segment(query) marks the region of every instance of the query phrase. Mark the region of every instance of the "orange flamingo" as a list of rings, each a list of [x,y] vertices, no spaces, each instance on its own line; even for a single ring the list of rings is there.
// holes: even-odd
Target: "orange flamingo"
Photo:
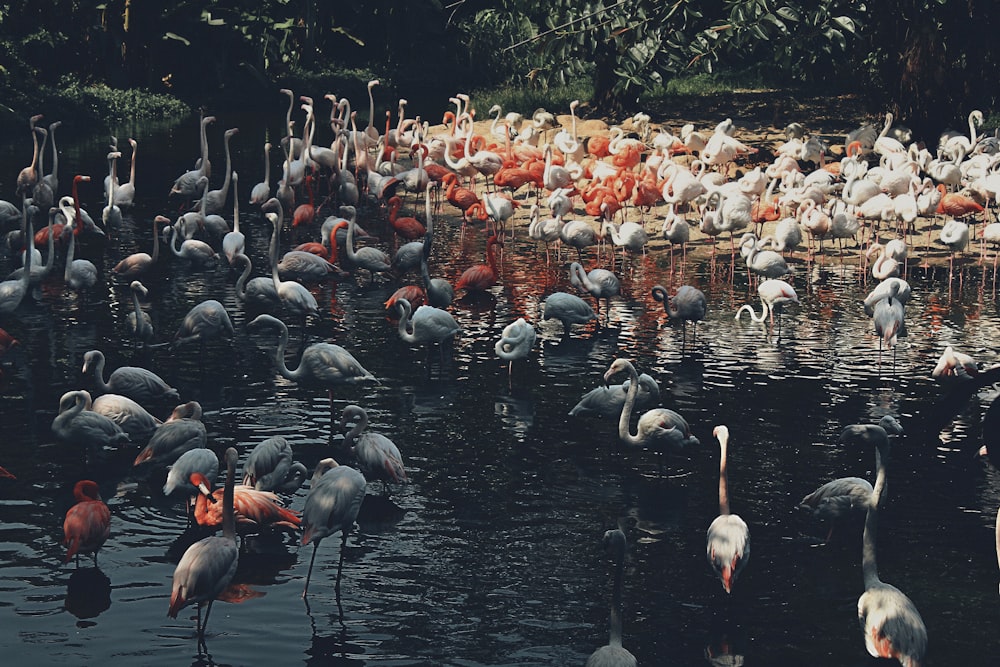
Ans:
[[[304,182],[308,199],[307,203],[301,204],[294,209],[292,227],[307,226],[311,225],[315,221],[316,209],[314,203],[313,179],[312,175],[305,175]]]
[[[254,532],[260,528],[284,527],[294,530],[300,526],[300,520],[298,514],[284,507],[276,494],[268,491],[259,491],[253,487],[240,484],[234,486],[233,499],[236,523],[241,532]],[[208,493],[203,491],[198,495],[195,505],[194,515],[197,525],[208,528],[217,528],[223,525],[224,517],[224,497],[225,489],[221,488]],[[190,484],[199,489],[211,489],[211,482],[200,472],[195,472],[190,475]]]
[[[69,562],[75,555],[78,566],[80,553],[93,553],[95,568],[97,561],[97,552],[110,535],[110,509],[101,499],[98,485],[93,480],[80,480],[75,484],[73,492],[76,503],[67,512],[63,523],[64,543],[67,548],[65,562]]]
[[[399,216],[399,211],[402,205],[402,199],[398,196],[393,196],[388,200],[389,212],[389,222],[396,234],[408,241],[411,241],[422,238],[426,232],[425,226],[417,218],[410,216]]]
[[[491,235],[487,241],[486,250],[487,264],[474,265],[466,269],[460,277],[455,287],[456,290],[464,289],[468,292],[484,291],[496,284],[499,275],[496,262],[495,251],[495,245],[503,245],[496,235]]]
[[[426,302],[426,293],[423,288],[416,285],[404,285],[395,291],[384,303],[385,308],[391,313],[395,312],[395,306],[400,299],[406,299],[411,305],[415,309]]]

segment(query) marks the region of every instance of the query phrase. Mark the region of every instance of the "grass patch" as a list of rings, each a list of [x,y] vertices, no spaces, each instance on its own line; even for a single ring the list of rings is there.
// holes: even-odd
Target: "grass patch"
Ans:
[[[545,90],[522,87],[507,86],[489,90],[480,90],[470,93],[470,104],[480,112],[476,120],[484,120],[486,111],[495,104],[500,106],[504,113],[515,111],[523,114],[529,118],[536,109],[543,108],[555,114],[568,113],[570,104],[573,100],[587,101],[592,95],[593,89],[589,82],[575,82],[563,87],[551,87]]]

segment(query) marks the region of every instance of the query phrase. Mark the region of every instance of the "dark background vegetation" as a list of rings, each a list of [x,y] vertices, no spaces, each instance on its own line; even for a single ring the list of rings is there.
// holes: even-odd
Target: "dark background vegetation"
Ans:
[[[55,0],[45,3],[16,0],[0,4],[0,130],[21,130],[32,113],[102,123],[121,116],[167,116],[201,106],[216,111],[288,103],[276,90],[283,86],[318,96],[328,92],[364,102],[366,81],[380,79],[379,99],[408,98],[410,113],[438,114],[456,92],[506,89],[542,98],[568,85],[586,86],[588,114],[617,119],[669,94],[679,79],[720,80],[735,88],[802,89],[813,95],[854,94],[872,115],[892,111],[920,137],[930,137],[946,127],[964,127],[968,112],[978,107],[989,115],[998,97],[997,3],[992,0],[915,0],[770,2],[765,0],[603,0],[598,2],[511,0],[368,0],[364,3],[317,0],[183,0],[166,4],[141,0]]]

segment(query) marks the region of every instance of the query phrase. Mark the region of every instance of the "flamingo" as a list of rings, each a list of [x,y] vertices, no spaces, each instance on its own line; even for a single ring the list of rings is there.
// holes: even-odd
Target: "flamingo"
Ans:
[[[0,281],[0,315],[9,314],[15,311],[29,291],[31,278],[32,252],[28,251],[25,256],[24,270],[18,278]],[[24,232],[30,239],[29,244],[33,244],[33,234],[29,208],[25,203],[22,207]]]
[[[400,450],[389,438],[379,433],[367,430],[369,419],[367,412],[359,405],[348,405],[343,410],[339,427],[344,430],[350,423],[351,427],[344,437],[344,446],[350,448],[367,480],[381,480],[385,491],[387,483],[405,483],[409,481],[404,466]]]
[[[474,265],[465,269],[455,286],[456,290],[464,289],[468,292],[483,292],[496,284],[499,275],[495,255],[495,246],[503,246],[503,242],[493,233],[488,239],[486,245],[486,253],[487,263]]]
[[[539,219],[540,210],[537,204],[532,204],[530,211],[528,233],[529,238],[538,241],[545,242],[546,258],[547,265],[550,259],[549,250],[549,244],[553,242],[559,241],[562,222],[560,216],[556,215],[543,221]]]
[[[901,278],[895,277],[890,277],[883,280],[877,285],[871,291],[866,297],[863,303],[865,313],[869,316],[873,315],[875,304],[881,300],[891,298],[899,301],[904,304],[909,300],[911,293],[911,288],[909,284]]]
[[[411,216],[399,216],[399,211],[402,205],[402,198],[397,195],[389,198],[388,202],[389,210],[389,222],[392,227],[395,234],[409,241],[411,241],[422,238],[426,233],[425,225],[416,218]]]
[[[631,381],[627,379],[624,383],[613,385],[602,384],[584,394],[574,407],[569,411],[568,416],[574,416],[593,412],[603,417],[610,417],[619,418],[626,400],[627,394]],[[654,403],[659,399],[660,393],[659,384],[649,375],[645,373],[639,375],[639,391],[637,395],[635,407],[646,407]]]
[[[195,447],[184,452],[170,464],[162,490],[164,496],[170,496],[179,491],[187,491],[186,506],[188,514],[192,515],[198,494],[210,494],[219,472],[219,459],[215,452],[205,447]]]
[[[33,143],[33,155],[31,164],[20,171],[16,181],[16,193],[26,197],[31,193],[39,178],[38,170],[39,148],[35,126],[43,117],[41,114],[30,117],[29,122],[29,126]]]
[[[199,164],[195,169],[186,172],[177,178],[170,191],[169,195],[178,195],[185,200],[193,199],[201,190],[203,186],[200,182],[201,177],[207,178],[210,174],[210,166],[207,136],[207,126],[217,119],[213,116],[204,116],[200,123],[200,136],[201,156]]]
[[[252,188],[249,203],[252,205],[259,205],[264,203],[271,197],[270,174],[270,162],[269,155],[271,147],[271,143],[267,141],[264,145],[264,155],[265,169],[263,181],[259,182]]]
[[[678,288],[676,292],[672,297],[668,297],[666,288],[661,285],[656,285],[651,289],[654,300],[663,304],[664,310],[671,320],[680,320],[682,324],[682,341],[686,340],[686,323],[690,321],[694,322],[694,338],[696,339],[698,322],[704,319],[707,313],[707,300],[704,293],[699,289],[690,285],[684,285]]]
[[[560,240],[562,244],[575,248],[578,254],[578,259],[582,262],[582,253],[583,249],[597,244],[597,234],[593,227],[588,222],[581,220],[570,220],[564,222],[560,231]]]
[[[226,161],[226,165],[223,185],[218,189],[209,191],[203,196],[206,197],[203,208],[205,214],[219,214],[224,208],[231,182],[232,172],[230,146],[230,141],[231,137],[239,132],[239,128],[229,128],[224,133],[224,149]]]
[[[49,131],[41,127],[36,127],[35,132],[43,135],[43,140],[39,152],[39,156],[37,166],[37,180],[31,191],[31,197],[34,204],[40,208],[48,208],[52,206],[54,202],[54,191],[49,181],[44,174],[44,153],[47,146]]]
[[[272,530],[277,528],[296,532],[301,525],[300,516],[295,512],[286,508],[279,497],[274,492],[258,490],[252,487],[237,484],[234,489],[234,511],[237,531],[242,535],[257,534],[263,529]],[[224,490],[217,489],[208,493],[203,492],[210,486],[198,473],[193,473],[191,481],[199,490],[194,506],[194,519],[198,526],[205,528],[216,529],[223,523],[223,506],[221,502]]]
[[[376,273],[385,273],[391,271],[391,260],[382,250],[369,246],[363,246],[355,251],[354,240],[356,232],[356,209],[352,206],[342,206],[340,211],[347,221],[347,237],[345,249],[349,263],[357,269],[363,269],[368,271],[373,280]]]
[[[287,379],[300,383],[310,383],[319,385],[327,388],[332,402],[332,392],[334,387],[371,381],[378,382],[374,375],[367,371],[349,351],[339,345],[323,342],[311,344],[302,352],[299,364],[295,369],[289,369],[284,359],[285,351],[288,341],[288,329],[283,321],[267,314],[261,314],[247,325],[251,329],[266,325],[279,329],[279,340],[274,351],[274,360],[280,374]]]
[[[146,463],[152,465],[167,465],[175,462],[186,452],[196,449],[204,449],[207,445],[207,430],[202,420],[202,406],[196,401],[190,401],[176,407],[168,420],[158,427],[145,446],[138,454],[133,463],[133,467]]]
[[[231,176],[234,196],[233,213],[233,229],[229,231],[223,236],[222,243],[223,253],[231,266],[235,266],[236,260],[236,255],[244,252],[246,243],[245,234],[240,230],[239,209],[239,198],[237,193],[238,187],[238,173],[233,170]]]
[[[214,600],[228,587],[236,572],[239,562],[239,550],[236,539],[234,508],[234,490],[236,463],[238,455],[235,448],[229,447],[225,453],[227,474],[222,503],[223,536],[208,536],[189,546],[175,568],[168,614],[169,618],[175,618],[181,609],[193,603],[198,605],[197,632],[200,644],[204,639],[204,632]],[[201,609],[207,603],[205,618],[202,622]]]
[[[699,441],[691,432],[687,421],[674,411],[664,408],[652,408],[639,417],[636,435],[630,432],[631,415],[639,392],[639,376],[633,364],[628,360],[620,358],[614,361],[604,375],[605,384],[608,384],[611,378],[623,371],[628,373],[630,382],[619,422],[618,431],[619,439],[628,445],[654,449],[659,454],[662,468],[662,455],[665,450],[679,451],[685,447],[698,445]]]
[[[428,262],[433,246],[434,229],[430,197],[431,184],[425,190],[425,205],[426,233],[423,240],[423,250],[421,260],[421,278],[424,285],[428,305],[440,308],[446,308],[454,300],[454,288],[448,280],[443,278],[430,278]]]
[[[741,242],[741,253],[744,257],[749,272],[768,279],[776,279],[794,273],[788,265],[784,257],[777,251],[763,248],[763,244],[751,231],[743,235]]]
[[[427,305],[421,305],[414,310],[409,300],[405,298],[398,298],[395,305],[400,309],[401,313],[397,326],[399,335],[404,341],[413,344],[427,344],[428,350],[432,344],[437,343],[443,347],[446,342],[453,342],[454,337],[462,331],[455,319],[447,310]]]
[[[738,309],[735,316],[736,321],[740,319],[741,314],[745,311],[749,312],[751,319],[755,322],[763,322],[769,315],[771,328],[773,328],[775,311],[780,315],[784,306],[791,303],[798,303],[798,297],[793,287],[785,281],[776,279],[768,279],[761,282],[758,286],[758,293],[762,306],[762,311],[758,318],[751,305],[745,304]],[[779,318],[779,336],[780,334],[780,316]]]
[[[318,316],[319,312],[318,304],[312,293],[302,284],[293,280],[281,280],[278,269],[278,258],[272,254],[272,278],[277,296],[285,308],[290,312],[305,318],[310,315]],[[271,249],[277,249],[280,231],[283,226],[283,209],[278,199],[272,198],[262,205],[261,209],[271,220],[273,227]]]
[[[974,358],[967,354],[957,351],[950,345],[945,348],[932,371],[932,377],[940,381],[951,379],[957,379],[966,380],[971,379],[979,374],[979,368]]]
[[[855,514],[859,515],[866,512],[873,488],[870,482],[864,479],[856,477],[842,477],[826,483],[804,497],[799,504],[800,508],[810,511],[817,519],[834,522],[844,520]],[[826,539],[829,543],[833,533],[834,527],[832,524]]]
[[[871,657],[896,658],[905,667],[918,667],[923,664],[927,643],[926,627],[916,607],[910,599],[896,587],[881,581],[878,574],[876,555],[876,538],[879,506],[886,483],[888,458],[890,449],[889,434],[896,435],[895,429],[888,431],[881,425],[853,425],[845,428],[840,437],[841,442],[861,442],[875,447],[877,472],[875,485],[868,502],[863,537],[863,551],[862,568],[865,591],[858,600],[858,619],[863,631],[866,647]]]
[[[248,456],[243,468],[244,472],[243,484],[259,491],[275,491],[285,493],[293,493],[301,487],[307,475],[307,470],[303,464],[293,460],[292,447],[284,437],[273,436],[257,444]]]
[[[112,393],[126,396],[141,404],[157,403],[166,400],[179,400],[179,393],[157,374],[145,368],[134,366],[121,366],[115,369],[105,382],[104,371],[106,361],[104,353],[99,350],[89,350],[84,356],[83,373],[91,372],[98,389],[103,393]]]
[[[76,218],[69,206],[73,205],[72,198],[63,196],[60,200],[60,208],[68,221],[67,228],[71,231],[71,235],[67,247],[64,272],[64,281],[72,289],[78,292],[91,288],[96,284],[98,277],[97,267],[88,259],[75,259],[75,236],[72,232],[75,228]]]
[[[569,266],[570,281],[574,286],[587,292],[593,296],[597,305],[597,312],[600,313],[600,300],[604,298],[607,302],[607,310],[610,311],[610,299],[620,293],[620,279],[611,271],[599,268],[586,272],[580,263],[574,262]]]
[[[534,345],[537,335],[534,327],[521,317],[505,327],[499,340],[495,343],[494,352],[502,360],[508,362],[508,375],[512,370],[513,362],[518,359],[523,359],[527,357]]]
[[[64,541],[67,551],[64,562],[68,562],[75,557],[79,566],[79,553],[92,553],[95,567],[97,563],[97,553],[109,537],[111,517],[109,507],[102,501],[97,483],[91,480],[80,480],[74,484],[73,494],[76,502],[66,513],[63,524]]]
[[[748,561],[750,553],[750,539],[748,526],[740,516],[730,513],[727,456],[728,451],[729,431],[725,425],[719,425],[712,431],[720,445],[719,502],[719,514],[710,525],[707,532],[707,556],[711,566],[720,580],[726,592],[731,594],[732,586]]]
[[[104,415],[86,409],[87,405],[92,404],[90,394],[84,390],[77,390],[64,393],[59,400],[59,411],[51,425],[51,432],[61,440],[95,450],[117,446],[131,441],[128,434],[116,423]]]
[[[282,303],[278,296],[273,278],[260,276],[248,281],[249,275],[252,271],[252,261],[244,254],[240,253],[235,256],[235,266],[244,266],[235,286],[235,293],[238,299],[251,309],[276,312],[281,309]]]
[[[192,307],[185,316],[175,335],[171,348],[175,349],[184,344],[197,341],[203,344],[206,340],[222,336],[233,338],[235,331],[229,315],[224,306],[218,301],[214,299],[207,299]]]
[[[129,436],[131,443],[145,443],[162,423],[159,419],[154,416],[138,403],[130,398],[115,393],[106,393],[97,397],[87,408],[110,419],[121,427]]]
[[[137,144],[136,140],[130,137],[128,140],[132,148],[130,168],[130,177],[128,183],[120,184],[114,189],[113,204],[122,209],[130,208],[134,205],[135,191],[136,158]]]
[[[321,539],[341,531],[341,547],[335,587],[339,597],[340,583],[348,534],[356,519],[366,492],[367,483],[362,473],[352,468],[340,465],[331,457],[320,461],[315,469],[302,513],[302,520],[304,531],[301,542],[302,546],[312,543],[314,547],[308,570],[302,597],[306,598],[317,550]]]
[[[627,537],[621,529],[613,529],[605,532],[603,539],[604,546],[615,566],[611,598],[609,643],[597,649],[587,659],[584,667],[636,667],[638,663],[633,654],[622,646],[622,622],[621,618],[622,594],[622,584]]]
[[[569,335],[572,324],[584,324],[598,318],[589,304],[578,296],[564,292],[556,292],[546,297],[544,304],[543,320],[556,319],[563,323],[564,335]]]
[[[153,233],[153,254],[142,252],[133,253],[119,261],[111,270],[115,275],[125,280],[130,280],[138,278],[148,273],[155,267],[159,257],[160,245],[158,225],[171,223],[169,219],[162,215],[157,215],[152,221]]]

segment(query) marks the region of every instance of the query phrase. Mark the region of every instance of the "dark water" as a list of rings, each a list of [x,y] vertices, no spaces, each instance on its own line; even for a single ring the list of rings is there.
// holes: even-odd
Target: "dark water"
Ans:
[[[445,365],[402,342],[381,305],[397,284],[332,281],[314,289],[323,315],[302,329],[291,321],[290,366],[296,362],[301,340],[337,342],[350,350],[382,383],[336,391],[334,409],[358,402],[403,453],[412,484],[395,490],[391,503],[369,498],[348,544],[339,606],[333,589],[340,539],[328,538],[319,548],[308,606],[300,597],[311,551],[293,537],[256,541],[242,557],[236,579],[253,593],[243,604],[216,603],[205,638],[210,656],[198,655],[191,607],[174,620],[166,617],[173,567],[189,541],[182,504],[162,497],[163,470],[137,473],[130,467],[136,448],[96,462],[49,431],[62,392],[93,386],[80,372],[85,351],[102,349],[110,370],[124,364],[146,365],[203,407],[212,450],[236,446],[243,455],[267,436],[284,435],[308,468],[327,455],[342,458],[325,391],[295,386],[274,371],[266,336],[250,336],[234,293],[235,272],[226,266],[200,271],[166,253],[159,275],[147,279],[149,310],[159,340],[170,339],[188,308],[209,297],[225,304],[236,326],[236,339],[179,349],[140,350],[127,340],[128,289],[108,272],[123,255],[151,248],[149,221],[158,213],[177,216],[165,193],[198,155],[197,118],[169,127],[119,128],[139,141],[136,206],[104,244],[86,243],[83,251],[104,269],[97,294],[83,297],[64,291],[61,276],[49,278],[37,299],[0,321],[22,344],[2,359],[2,464],[18,477],[0,481],[0,645],[9,664],[203,664],[578,665],[607,638],[610,565],[599,548],[603,531],[622,522],[631,525],[624,589],[624,643],[644,665],[706,665],[706,652],[733,654],[731,665],[870,665],[855,613],[862,587],[859,530],[842,532],[824,546],[825,529],[794,508],[803,495],[837,476],[874,476],[872,452],[836,443],[843,426],[894,414],[908,431],[894,449],[879,536],[879,574],[908,593],[923,615],[930,638],[928,665],[988,665],[1000,651],[993,524],[1000,499],[1000,474],[976,460],[981,414],[995,393],[984,388],[938,425],[934,407],[947,391],[929,378],[936,358],[948,343],[991,365],[1000,322],[992,273],[970,262],[949,282],[946,269],[910,268],[909,333],[894,354],[882,354],[859,303],[867,290],[855,268],[831,255],[797,270],[800,307],[788,310],[780,339],[732,314],[755,293],[728,258],[671,263],[660,250],[632,263],[606,325],[581,328],[565,339],[557,323],[540,323],[539,305],[552,290],[570,290],[564,263],[547,267],[520,227],[504,249],[501,283],[483,300],[458,302],[451,309],[465,331]],[[668,457],[662,477],[653,453],[619,450],[614,422],[566,414],[584,392],[596,386],[615,356],[627,357],[661,383],[661,404],[684,415],[703,444],[685,455]],[[732,507],[750,524],[753,554],[732,596],[726,596],[705,560],[705,530],[717,513],[718,449],[711,430],[724,422],[730,427]],[[63,565],[62,522],[75,480],[96,479],[112,511],[112,535],[98,556],[99,567]],[[221,118],[209,131],[216,188],[223,172],[222,130],[239,126],[232,144],[242,203],[262,174],[262,143],[274,139],[283,119]],[[85,205],[99,216],[107,137],[75,135],[70,122],[60,131],[62,195],[76,172],[96,179],[81,191]],[[710,298],[709,316],[687,348],[648,291],[656,285],[697,284]],[[484,235],[474,230],[461,238],[455,218],[442,217],[431,270],[452,280],[483,257]],[[509,375],[492,350],[503,327],[521,315],[535,323],[540,334],[534,353]],[[256,275],[262,272],[270,228],[258,213],[240,204]],[[10,146],[0,190],[12,200],[16,173],[31,160],[27,132]],[[384,235],[384,223],[367,212],[360,223]],[[291,508],[302,509],[305,489],[290,499]]]

